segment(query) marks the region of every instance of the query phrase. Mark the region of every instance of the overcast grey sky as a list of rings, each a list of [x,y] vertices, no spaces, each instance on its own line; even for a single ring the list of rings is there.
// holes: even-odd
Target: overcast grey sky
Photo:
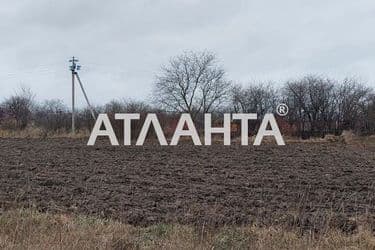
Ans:
[[[30,87],[36,94],[38,100],[54,98],[63,99],[68,105],[70,101],[70,75],[67,62],[70,56],[77,55],[83,66],[80,74],[93,103],[100,104],[115,98],[129,97],[138,98],[147,98],[150,94],[154,77],[161,65],[167,63],[170,57],[188,50],[202,50],[207,49],[216,53],[221,63],[227,71],[227,77],[235,82],[247,83],[251,80],[282,81],[311,73],[317,73],[332,77],[358,76],[375,88],[375,0],[259,0],[237,1],[207,0],[203,1],[191,0],[168,1],[156,0],[120,0],[116,1],[72,0],[1,0],[0,15],[0,100],[13,93],[21,84]],[[78,97],[82,103],[83,97],[80,93]]]

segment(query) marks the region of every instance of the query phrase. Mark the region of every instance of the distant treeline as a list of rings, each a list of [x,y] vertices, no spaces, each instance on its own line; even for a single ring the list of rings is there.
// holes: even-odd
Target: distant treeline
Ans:
[[[313,136],[323,136],[328,133],[338,135],[344,130],[351,130],[359,134],[375,134],[375,92],[366,84],[361,82],[354,78],[347,78],[341,81],[316,75],[310,75],[294,80],[281,83],[276,82],[272,83],[252,82],[245,85],[235,84],[227,79],[223,67],[219,65],[214,54],[206,51],[204,52],[188,52],[172,58],[167,65],[162,66],[159,74],[156,78],[154,83],[153,100],[147,101],[123,100],[114,100],[104,105],[94,107],[95,113],[108,113],[112,120],[115,113],[141,113],[141,120],[133,124],[134,133],[139,131],[146,113],[157,113],[166,133],[174,130],[179,113],[190,113],[200,130],[202,126],[202,118],[204,113],[213,113],[220,124],[220,114],[227,112],[234,113],[257,113],[260,117],[266,113],[270,112],[274,113],[278,103],[286,103],[290,109],[287,116],[278,118],[283,133],[306,138]],[[31,90],[24,88],[15,94],[4,100],[0,105],[0,125],[1,129],[22,130],[30,126],[38,127],[47,133],[69,132],[71,128],[71,110],[60,100],[47,100],[41,103],[37,103]],[[90,131],[93,126],[94,122],[88,109],[77,110],[76,123],[77,130]],[[116,133],[121,137],[122,125],[114,121]],[[250,127],[255,130],[259,124],[255,123]]]

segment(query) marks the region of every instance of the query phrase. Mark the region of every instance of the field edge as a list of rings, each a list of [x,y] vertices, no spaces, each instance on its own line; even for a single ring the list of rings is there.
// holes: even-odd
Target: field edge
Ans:
[[[188,225],[172,224],[157,224],[145,227],[128,225],[117,221],[86,216],[62,214],[42,213],[34,209],[13,209],[0,213],[0,248],[5,249],[103,249],[226,249],[334,249],[352,248],[357,249],[375,249],[375,239],[374,232],[366,226],[362,226],[355,233],[349,234],[333,229],[317,234],[310,232],[301,233],[295,230],[286,230],[277,226],[262,227],[254,226],[225,226],[214,229],[207,228],[203,226],[199,228]]]

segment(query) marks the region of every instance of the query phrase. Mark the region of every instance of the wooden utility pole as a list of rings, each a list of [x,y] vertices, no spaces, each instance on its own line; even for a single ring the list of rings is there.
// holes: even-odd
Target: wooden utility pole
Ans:
[[[73,56],[72,59],[69,60],[70,63],[71,61],[70,69],[72,73],[72,133],[75,134],[75,79],[76,77],[83,93],[88,106],[90,110],[92,116],[95,121],[96,119],[95,114],[93,109],[90,103],[80,78],[78,74],[78,70],[80,70],[81,66],[77,64],[80,61]]]
[[[72,73],[72,133],[75,134],[75,82],[74,73]]]

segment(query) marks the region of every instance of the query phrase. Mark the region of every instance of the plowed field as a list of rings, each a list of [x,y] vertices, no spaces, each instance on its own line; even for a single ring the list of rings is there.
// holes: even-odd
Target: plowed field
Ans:
[[[281,147],[269,145],[255,146],[199,146],[185,145],[163,147],[155,145],[123,147],[113,147],[105,144],[88,147],[85,140],[75,139],[0,139],[0,205],[3,210],[18,206],[35,207],[42,211],[85,214],[117,219],[130,224],[145,225],[156,223],[185,223],[202,225],[245,224],[255,223],[260,224],[288,223],[308,228],[321,228],[327,221],[327,214],[333,215],[331,220],[344,230],[352,230],[351,219],[375,214],[375,152],[364,149],[354,149],[346,145],[330,143],[308,144],[292,144]]]

